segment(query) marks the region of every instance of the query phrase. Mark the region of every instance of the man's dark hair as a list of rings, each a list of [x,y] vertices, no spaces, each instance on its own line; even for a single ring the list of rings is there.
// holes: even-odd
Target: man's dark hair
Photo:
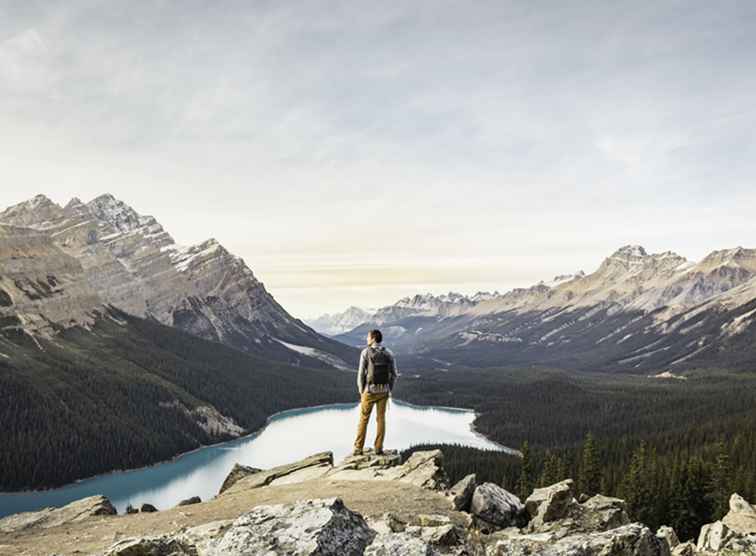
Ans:
[[[376,329],[373,329],[369,331],[369,337],[377,343],[381,343],[382,341],[382,334],[380,330]]]

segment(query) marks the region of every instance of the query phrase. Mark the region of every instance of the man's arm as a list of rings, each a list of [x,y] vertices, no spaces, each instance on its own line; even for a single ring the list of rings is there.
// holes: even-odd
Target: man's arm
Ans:
[[[366,356],[366,349],[361,352],[360,358],[359,365],[358,363],[357,380],[358,391],[361,395],[365,387],[365,383],[366,363],[367,365]]]

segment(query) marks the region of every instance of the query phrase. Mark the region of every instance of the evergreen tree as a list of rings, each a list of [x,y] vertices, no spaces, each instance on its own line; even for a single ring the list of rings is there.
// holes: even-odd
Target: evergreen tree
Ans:
[[[715,519],[720,519],[729,511],[729,498],[732,493],[732,488],[733,478],[730,465],[728,453],[724,441],[720,441],[717,448],[717,454],[716,459],[712,468],[711,479],[708,486],[708,495],[711,502],[713,515]]]
[[[532,492],[532,482],[533,472],[529,446],[528,442],[526,440],[521,446],[522,460],[519,480],[518,481],[516,486],[517,494],[521,500],[525,500]]]
[[[595,445],[593,435],[588,433],[583,444],[582,455],[579,479],[578,483],[580,492],[590,495],[598,494],[601,484],[601,473]]]

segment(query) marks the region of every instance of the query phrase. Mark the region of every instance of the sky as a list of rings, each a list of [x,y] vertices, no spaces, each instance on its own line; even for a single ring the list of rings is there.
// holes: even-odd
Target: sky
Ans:
[[[377,307],[418,292],[508,290],[579,270],[591,271],[622,244],[641,244],[652,252],[673,250],[696,261],[714,249],[756,245],[756,1],[503,1],[458,2],[202,1],[0,0],[0,207],[44,193],[60,204],[75,196],[87,200],[108,191],[144,214],[153,214],[181,245],[213,237],[244,259],[286,309],[302,318],[352,306]]]

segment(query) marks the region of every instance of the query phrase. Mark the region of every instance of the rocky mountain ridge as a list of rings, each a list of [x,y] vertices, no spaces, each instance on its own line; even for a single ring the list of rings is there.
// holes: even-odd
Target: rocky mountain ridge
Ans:
[[[112,556],[152,555],[197,556],[222,555],[415,556],[495,556],[537,554],[556,556],[694,556],[740,554],[756,554],[756,508],[735,493],[730,500],[730,511],[722,520],[703,527],[696,542],[681,543],[670,526],[654,532],[629,517],[623,500],[600,495],[579,497],[571,479],[536,490],[524,501],[493,483],[478,484],[473,474],[452,485],[448,483],[440,450],[413,453],[403,464],[397,454],[351,456],[335,466],[331,454],[327,452],[268,470],[234,467],[218,497],[206,502],[190,499],[175,509],[143,513],[116,516],[111,503],[99,496],[77,501],[63,508],[17,515],[0,520],[0,553],[69,554],[94,554]]]
[[[153,319],[203,338],[221,342],[239,349],[289,363],[319,366],[344,366],[355,357],[353,350],[320,335],[280,306],[241,258],[235,256],[213,239],[188,247],[180,247],[154,217],[141,215],[128,205],[107,193],[85,203],[75,198],[63,207],[41,195],[0,212],[0,223],[6,227],[30,229],[45,237],[66,256],[77,261],[83,272],[80,288],[93,292],[102,304],[111,305],[136,316]],[[38,304],[37,318],[26,312],[24,330],[30,334],[50,332],[50,327],[34,323],[49,320],[60,326],[87,325],[81,309],[72,313],[72,318],[57,318],[56,313]],[[23,273],[25,269],[19,265],[16,272]]]
[[[756,250],[741,247],[713,252],[696,264],[672,252],[650,254],[640,246],[625,246],[606,258],[594,272],[560,276],[549,283],[541,282],[529,288],[520,288],[475,299],[458,294],[439,297],[428,294],[404,299],[396,304],[377,310],[369,320],[337,339],[355,344],[370,326],[383,326],[399,352],[417,354],[452,363],[479,365],[566,362],[570,366],[632,371],[709,361],[732,352],[738,352],[738,361],[756,361],[756,352],[746,353],[756,317],[751,306],[756,298]]]

